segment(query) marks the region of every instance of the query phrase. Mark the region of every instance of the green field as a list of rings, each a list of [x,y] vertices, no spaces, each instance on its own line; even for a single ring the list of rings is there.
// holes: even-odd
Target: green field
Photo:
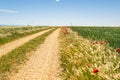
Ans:
[[[102,39],[102,41],[107,40],[108,41],[110,46],[114,48],[120,47],[120,27],[72,27],[71,29],[74,31],[78,32],[79,34],[85,38],[95,40],[101,41]]]

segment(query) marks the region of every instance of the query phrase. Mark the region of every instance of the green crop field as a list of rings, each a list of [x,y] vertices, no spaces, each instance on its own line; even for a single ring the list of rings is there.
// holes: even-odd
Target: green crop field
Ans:
[[[79,34],[85,38],[89,39],[92,40],[90,39],[94,40],[103,41],[107,40],[108,41],[110,46],[114,48],[120,47],[120,27],[72,27],[71,29],[74,31],[78,32]]]

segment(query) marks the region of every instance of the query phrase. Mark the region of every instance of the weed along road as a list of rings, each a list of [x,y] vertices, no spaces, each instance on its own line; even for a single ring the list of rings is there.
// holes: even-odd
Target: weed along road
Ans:
[[[49,30],[45,30],[31,35],[23,38],[21,38],[17,40],[7,43],[4,45],[0,46],[0,58],[3,54],[4,55],[16,48],[20,46],[33,39],[49,31],[50,30],[52,29],[47,29]]]
[[[30,56],[28,61],[23,65],[22,66],[18,71],[18,73],[12,73],[9,78],[11,79],[9,80],[61,80],[59,76],[60,68],[60,62],[59,47],[59,42],[58,38],[60,29],[58,29],[56,30],[48,36],[43,44],[41,44],[33,54],[33,55]]]

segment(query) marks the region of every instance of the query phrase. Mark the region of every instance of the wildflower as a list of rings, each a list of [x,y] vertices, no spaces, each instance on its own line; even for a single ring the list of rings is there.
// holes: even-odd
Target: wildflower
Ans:
[[[101,42],[99,43],[102,45],[105,43]]]
[[[67,29],[66,28],[64,33],[67,34],[69,33]]]
[[[97,41],[94,43],[99,44],[99,42]]]
[[[65,34],[69,34],[69,32],[67,28],[62,28],[62,32]]]
[[[95,74],[99,72],[100,71],[96,68],[94,68],[93,73],[95,73]]]
[[[120,52],[120,48],[116,48],[116,50],[119,54]]]

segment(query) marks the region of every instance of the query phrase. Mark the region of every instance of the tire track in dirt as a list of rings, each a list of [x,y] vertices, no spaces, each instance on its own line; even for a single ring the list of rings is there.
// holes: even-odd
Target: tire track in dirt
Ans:
[[[14,73],[11,75],[10,76],[10,80],[61,80],[61,78],[59,76],[60,70],[61,72],[60,67],[60,62],[59,47],[59,42],[58,38],[60,29],[58,29],[55,31],[47,37],[44,43],[40,45],[31,57],[29,57],[29,60],[25,63],[27,64],[22,65],[22,66],[18,72],[19,73]]]
[[[16,48],[20,46],[33,39],[49,31],[50,30],[52,29],[47,29],[49,30],[45,30],[31,35],[18,39],[11,42],[7,43],[4,45],[0,46],[0,57],[6,54]]]

